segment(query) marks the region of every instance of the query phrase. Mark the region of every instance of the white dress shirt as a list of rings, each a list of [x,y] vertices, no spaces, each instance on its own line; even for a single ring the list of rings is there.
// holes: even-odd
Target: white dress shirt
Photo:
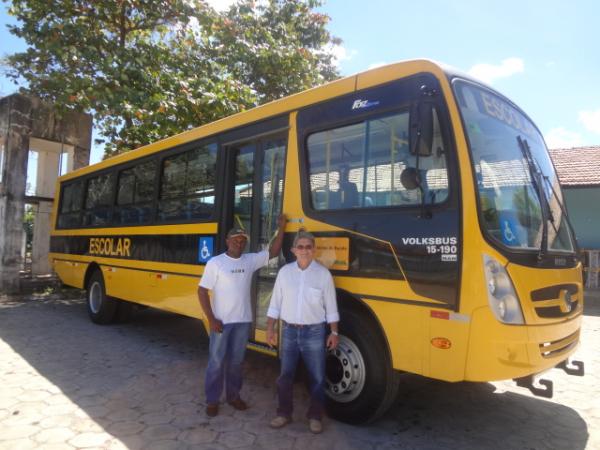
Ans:
[[[290,263],[282,267],[277,276],[267,315],[271,318],[276,319],[280,318],[289,323],[311,325],[325,322],[330,323],[339,321],[335,289],[332,277],[329,270],[316,261],[313,260],[305,270],[301,269],[296,262]]]

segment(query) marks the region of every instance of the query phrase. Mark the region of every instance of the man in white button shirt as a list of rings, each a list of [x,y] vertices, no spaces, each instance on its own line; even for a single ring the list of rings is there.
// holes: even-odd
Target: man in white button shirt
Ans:
[[[198,297],[204,313],[208,320],[210,330],[209,359],[205,375],[205,390],[207,402],[206,414],[211,417],[218,415],[219,402],[225,383],[226,401],[237,410],[247,410],[247,404],[239,397],[242,384],[242,365],[252,324],[251,295],[250,291],[254,272],[268,263],[269,259],[278,255],[282,246],[286,216],[282,214],[278,220],[278,232],[268,252],[250,253],[243,254],[248,238],[246,231],[242,228],[235,227],[228,232],[226,242],[228,251],[210,259],[206,265],[198,289]],[[212,305],[209,297],[209,289],[213,292]]]
[[[293,383],[297,364],[300,356],[308,372],[310,384],[310,404],[307,413],[310,430],[314,433],[320,433],[322,429],[321,421],[323,412],[326,348],[335,348],[338,344],[338,324],[339,320],[334,283],[329,270],[314,260],[315,242],[313,235],[301,230],[296,236],[291,250],[296,257],[296,261],[282,267],[277,276],[267,315],[267,342],[273,346],[276,342],[274,324],[277,318],[282,318],[282,341],[280,345],[281,363],[281,372],[277,382],[279,404],[276,417],[271,421],[271,428],[281,428],[291,421],[293,406]],[[330,325],[331,333],[326,337],[326,322]]]

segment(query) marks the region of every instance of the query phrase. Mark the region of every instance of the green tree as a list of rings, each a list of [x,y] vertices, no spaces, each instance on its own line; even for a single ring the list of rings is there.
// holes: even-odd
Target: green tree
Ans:
[[[13,0],[9,12],[19,20],[19,25],[8,27],[11,33],[24,39],[28,46],[26,51],[8,56],[8,76],[15,80],[24,78],[28,87],[22,91],[54,103],[59,109],[91,112],[105,146],[105,156],[116,154],[306,88],[337,77],[329,47],[338,42],[326,29],[328,17],[313,11],[321,2],[313,0],[272,0],[264,4],[243,0],[226,12],[218,13],[201,0],[122,0],[107,2],[88,0]]]
[[[263,2],[258,4],[252,0],[243,0],[234,5],[213,24],[210,53],[212,58],[228,68],[236,79],[252,89],[256,94],[260,103],[271,101],[315,86],[337,78],[338,74],[333,63],[332,46],[341,44],[341,40],[332,36],[325,27],[330,20],[328,16],[315,11],[323,2],[315,0],[288,0]]]

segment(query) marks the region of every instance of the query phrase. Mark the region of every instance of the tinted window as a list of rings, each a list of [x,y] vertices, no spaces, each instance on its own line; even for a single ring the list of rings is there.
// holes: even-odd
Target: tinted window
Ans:
[[[434,126],[433,151],[428,155],[413,155],[409,149],[409,112],[405,112],[315,133],[309,136],[307,141],[312,205],[316,210],[326,210],[420,205],[424,202],[430,204],[443,202],[448,196],[448,185],[445,152],[436,113],[434,116]],[[419,180],[418,186],[414,182],[415,178]]]
[[[149,161],[124,170],[120,172],[119,177],[117,191],[117,205],[114,218],[115,222],[125,224],[148,223],[152,218],[155,180],[157,161]]]
[[[82,181],[78,181],[67,185],[63,185],[62,190],[62,195],[58,220],[58,228],[71,228],[80,226],[81,218],[81,213],[83,196]]]
[[[99,226],[110,224],[112,209],[114,182],[114,173],[110,173],[92,178],[88,180],[85,198],[84,216],[83,225]]]
[[[215,180],[217,144],[209,144],[204,146],[176,155],[164,159],[161,170],[161,184],[159,204],[159,220],[166,221],[196,219],[209,219],[213,214],[215,202]]]

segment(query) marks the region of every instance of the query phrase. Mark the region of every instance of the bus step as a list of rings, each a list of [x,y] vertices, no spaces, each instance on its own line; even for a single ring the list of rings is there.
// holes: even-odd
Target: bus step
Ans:
[[[556,365],[555,367],[564,370],[567,374],[577,376],[584,376],[585,372],[584,363],[585,362],[576,360],[570,361],[568,359]]]
[[[547,398],[553,398],[553,381],[544,379],[535,380],[533,375],[523,377],[519,378],[515,378],[514,380],[519,387],[524,387],[528,389],[536,396]]]

